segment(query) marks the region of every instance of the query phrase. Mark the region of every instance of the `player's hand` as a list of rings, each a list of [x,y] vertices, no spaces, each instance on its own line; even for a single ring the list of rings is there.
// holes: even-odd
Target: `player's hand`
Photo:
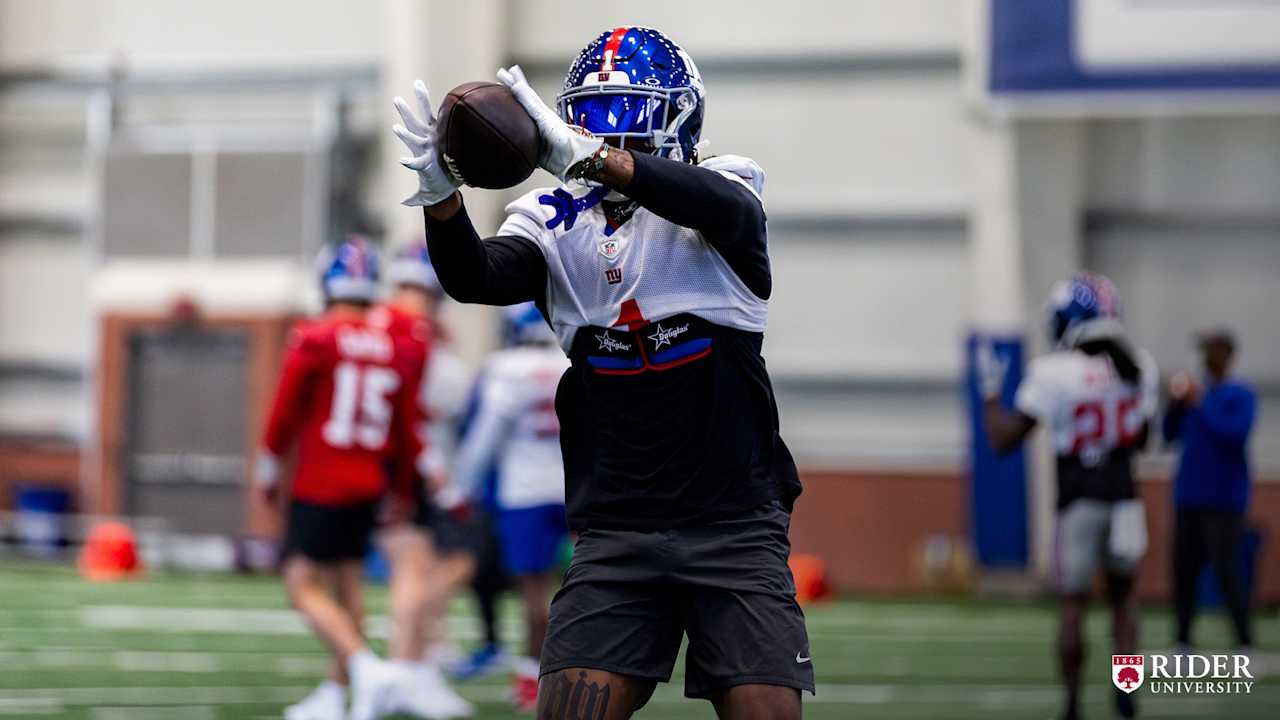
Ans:
[[[473,514],[471,504],[468,497],[454,485],[448,484],[434,492],[433,501],[438,507],[446,512],[456,520],[460,522],[466,522],[470,520]]]
[[[415,500],[395,492],[390,492],[384,499],[379,510],[379,521],[386,526],[394,526],[408,523],[414,520],[417,514],[417,504]]]
[[[408,206],[427,206],[439,204],[453,196],[460,186],[441,161],[435,140],[436,118],[425,83],[421,79],[414,82],[414,92],[418,107],[417,115],[402,97],[396,96],[393,102],[404,123],[393,126],[393,131],[409,150],[410,156],[400,158],[400,164],[418,174],[419,190],[401,203]]]
[[[255,490],[261,501],[268,507],[275,508],[280,501],[279,478],[281,470],[281,464],[279,458],[263,450],[256,457],[253,470]]]
[[[1189,373],[1180,370],[1169,381],[1169,395],[1175,402],[1191,406],[1198,405],[1201,393],[1201,389]]]
[[[997,352],[993,343],[986,341],[979,341],[975,351],[975,370],[978,388],[984,400],[998,399],[1002,393],[1010,362],[1010,358],[1006,355]]]
[[[502,84],[506,85],[535,122],[543,141],[538,165],[563,181],[567,180],[569,169],[596,153],[603,144],[602,140],[591,135],[582,129],[568,124],[553,110],[547,106],[528,83],[520,67],[514,66],[497,71],[497,78]]]

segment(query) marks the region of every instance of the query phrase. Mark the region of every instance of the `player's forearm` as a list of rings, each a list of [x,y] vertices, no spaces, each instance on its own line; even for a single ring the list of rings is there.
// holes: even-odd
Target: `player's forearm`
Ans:
[[[440,203],[433,205],[424,206],[424,213],[430,219],[434,219],[440,221],[446,221],[453,217],[463,207],[460,193],[455,192],[444,201]]]
[[[719,247],[728,244],[747,244],[764,241],[764,212],[759,200],[744,188],[716,172],[685,163],[649,155],[626,152],[611,152],[599,181],[621,192],[647,209],[678,225],[698,230]]]
[[[489,242],[480,238],[459,199],[457,208],[443,219],[438,216],[445,214],[439,205],[424,208],[425,230],[428,250],[442,287],[446,293],[459,302],[504,305],[535,299],[535,291],[545,284],[545,267],[540,252],[517,238],[492,238]]]
[[[983,425],[988,443],[997,454],[1005,454],[1017,448],[1034,426],[1034,421],[1019,413],[1013,413],[1006,410],[997,398],[985,400],[983,408]]]
[[[643,207],[677,225],[697,230],[722,256],[751,292],[766,300],[771,294],[771,272],[768,255],[765,216],[760,200],[744,187],[716,172],[688,164],[648,155],[628,152],[609,152],[604,171],[595,178],[609,187],[620,191]]]

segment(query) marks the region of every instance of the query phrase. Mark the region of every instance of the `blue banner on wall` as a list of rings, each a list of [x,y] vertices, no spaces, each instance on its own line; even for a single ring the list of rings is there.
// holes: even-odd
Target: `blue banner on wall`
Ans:
[[[1145,62],[1138,66],[1121,62],[1112,67],[1089,65],[1082,60],[1077,23],[1081,21],[1079,0],[990,0],[990,63],[989,90],[996,97],[1094,93],[1211,91],[1217,93],[1235,91],[1280,93],[1280,64],[1273,61],[1228,61],[1200,64],[1181,62],[1161,66],[1158,61]],[[1158,7],[1134,9],[1154,13],[1161,12]],[[1176,12],[1176,7],[1163,11]]]
[[[1024,357],[1023,340],[1017,336],[972,333],[966,344],[966,393],[970,439],[971,529],[974,548],[978,563],[985,567],[1021,568],[1027,565],[1029,553],[1027,487],[1025,453],[1022,448],[998,457],[986,439],[983,424],[983,399],[978,378],[976,358],[979,345],[988,346],[999,356],[1008,360],[1002,391],[1002,403],[1011,408],[1016,389],[1021,380]]]

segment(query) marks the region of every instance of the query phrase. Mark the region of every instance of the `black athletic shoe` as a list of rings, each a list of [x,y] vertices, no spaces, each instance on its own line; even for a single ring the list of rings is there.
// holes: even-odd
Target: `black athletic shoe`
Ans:
[[[1122,718],[1135,718],[1137,714],[1136,711],[1136,703],[1133,694],[1124,692],[1117,689],[1115,699],[1115,707],[1117,715]]]

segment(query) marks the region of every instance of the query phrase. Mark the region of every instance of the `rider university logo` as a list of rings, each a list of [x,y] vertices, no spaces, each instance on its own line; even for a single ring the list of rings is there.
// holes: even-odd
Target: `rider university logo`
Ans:
[[[1133,693],[1141,687],[1145,678],[1144,665],[1145,658],[1141,655],[1134,656],[1124,655],[1112,655],[1112,677],[1114,685],[1124,693]]]

